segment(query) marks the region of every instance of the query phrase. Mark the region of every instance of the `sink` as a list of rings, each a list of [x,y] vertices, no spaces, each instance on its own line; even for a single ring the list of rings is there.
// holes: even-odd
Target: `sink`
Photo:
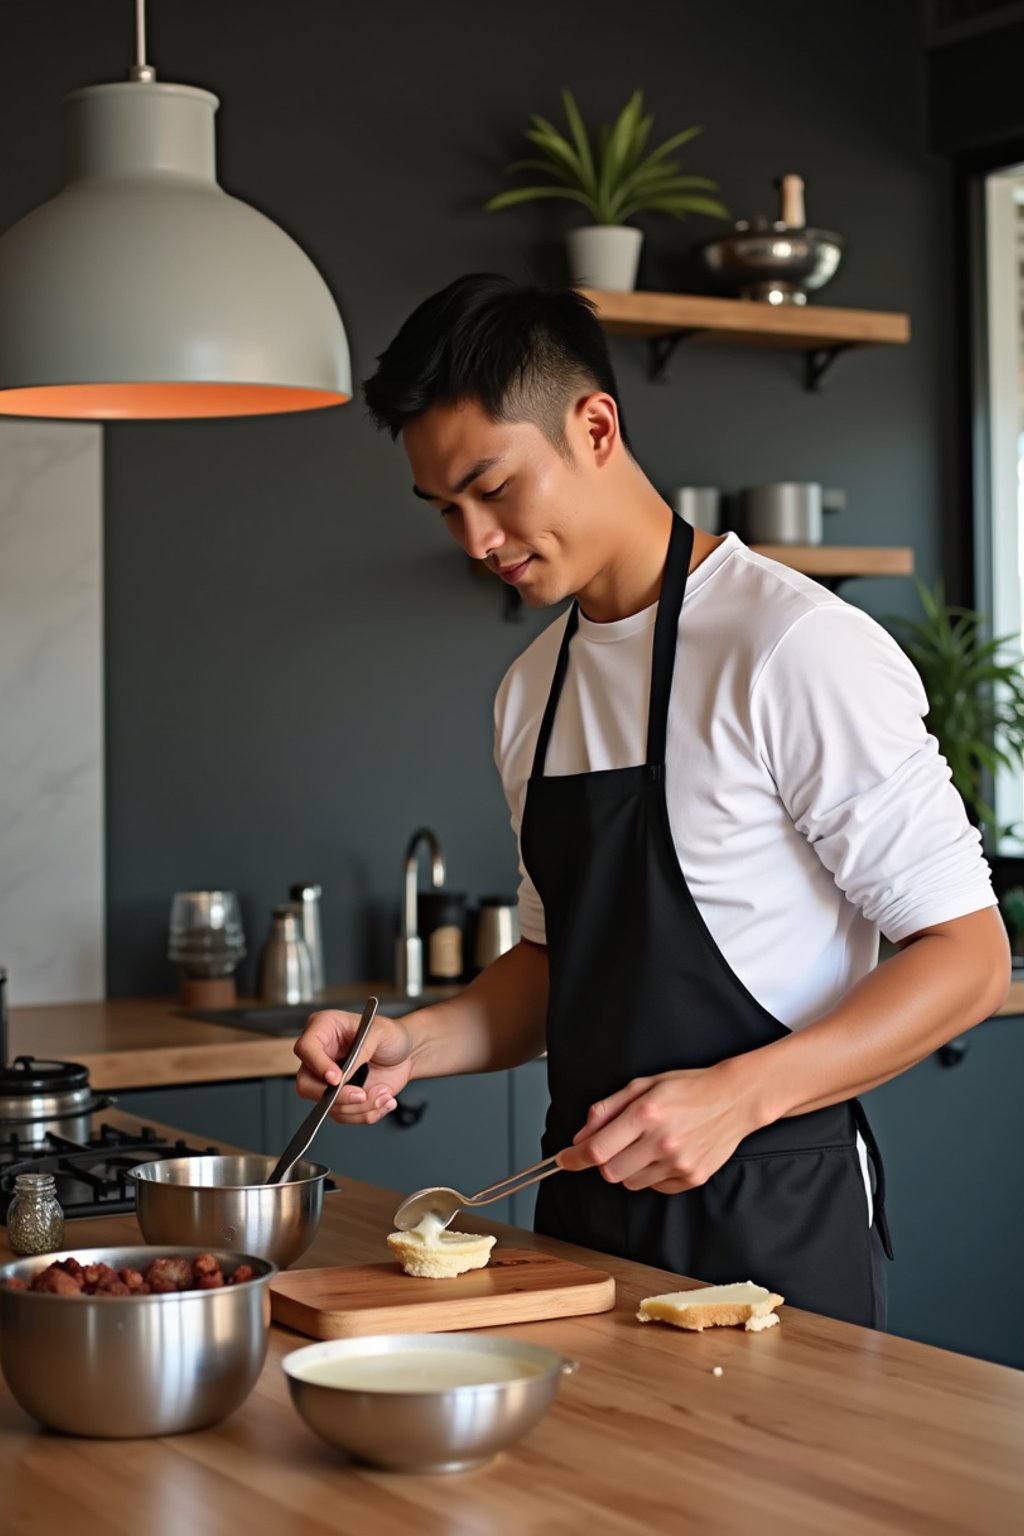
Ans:
[[[276,1036],[297,1036],[313,1011],[333,1006],[354,1012],[360,1012],[359,1003],[334,1004],[321,1002],[311,1004],[251,1003],[220,1009],[178,1009],[179,1016]],[[424,992],[421,996],[384,998],[379,1001],[378,1013],[387,1017],[399,1017],[451,993]]]

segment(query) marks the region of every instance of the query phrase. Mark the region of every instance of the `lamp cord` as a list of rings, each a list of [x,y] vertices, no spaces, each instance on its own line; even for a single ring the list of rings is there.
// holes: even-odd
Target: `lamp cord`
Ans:
[[[136,62],[128,72],[130,80],[137,83],[153,83],[156,79],[156,70],[146,62],[146,33],[145,0],[136,0]]]

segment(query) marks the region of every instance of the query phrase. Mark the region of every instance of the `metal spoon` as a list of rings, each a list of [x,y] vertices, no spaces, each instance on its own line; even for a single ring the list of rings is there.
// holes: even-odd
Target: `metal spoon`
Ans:
[[[402,1231],[416,1227],[426,1214],[433,1215],[446,1228],[460,1209],[487,1205],[526,1188],[560,1170],[555,1155],[469,1196],[448,1187],[439,1186],[422,1189],[408,1196],[399,1206],[393,1219],[395,1229]]]
[[[307,1151],[321,1125],[328,1115],[346,1081],[354,1069],[379,1006],[379,999],[371,996],[367,1001],[357,1030],[348,1053],[342,1065],[339,1082],[326,1088],[320,1099],[295,1132],[267,1179],[268,1185],[280,1182],[299,1158]]]

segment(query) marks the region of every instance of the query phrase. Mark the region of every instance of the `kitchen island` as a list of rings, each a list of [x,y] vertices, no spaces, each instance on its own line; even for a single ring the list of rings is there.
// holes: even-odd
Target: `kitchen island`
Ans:
[[[451,1476],[406,1476],[350,1465],[308,1431],[291,1406],[279,1361],[306,1339],[274,1325],[265,1370],[247,1402],[222,1424],[193,1434],[139,1442],[76,1440],[38,1429],[0,1385],[0,1523],[5,1536],[90,1532],[203,1536],[373,1531],[374,1536],[493,1536],[695,1532],[729,1536],[865,1536],[869,1533],[996,1536],[1024,1529],[1024,1373],[782,1307],[780,1326],[759,1334],[724,1328],[697,1334],[634,1321],[637,1302],[647,1294],[681,1287],[679,1277],[501,1226],[473,1222],[508,1245],[537,1247],[615,1274],[619,1298],[612,1312],[497,1330],[548,1346],[580,1361],[580,1372],[562,1382],[553,1409],[528,1437],[482,1470]],[[300,1266],[384,1262],[395,1195],[347,1180],[342,1190],[326,1197],[323,1225]],[[140,1241],[133,1216],[69,1223],[68,1250]]]

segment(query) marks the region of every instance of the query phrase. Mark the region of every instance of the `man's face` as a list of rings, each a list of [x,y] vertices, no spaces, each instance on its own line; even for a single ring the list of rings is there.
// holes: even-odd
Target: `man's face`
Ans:
[[[593,509],[596,491],[585,452],[586,438],[579,437],[585,453],[567,458],[533,422],[492,422],[477,401],[469,400],[454,406],[434,406],[403,429],[402,440],[414,475],[414,492],[439,510],[449,531],[468,553],[518,589],[525,603],[538,607],[556,603],[584,588],[598,567]]]

